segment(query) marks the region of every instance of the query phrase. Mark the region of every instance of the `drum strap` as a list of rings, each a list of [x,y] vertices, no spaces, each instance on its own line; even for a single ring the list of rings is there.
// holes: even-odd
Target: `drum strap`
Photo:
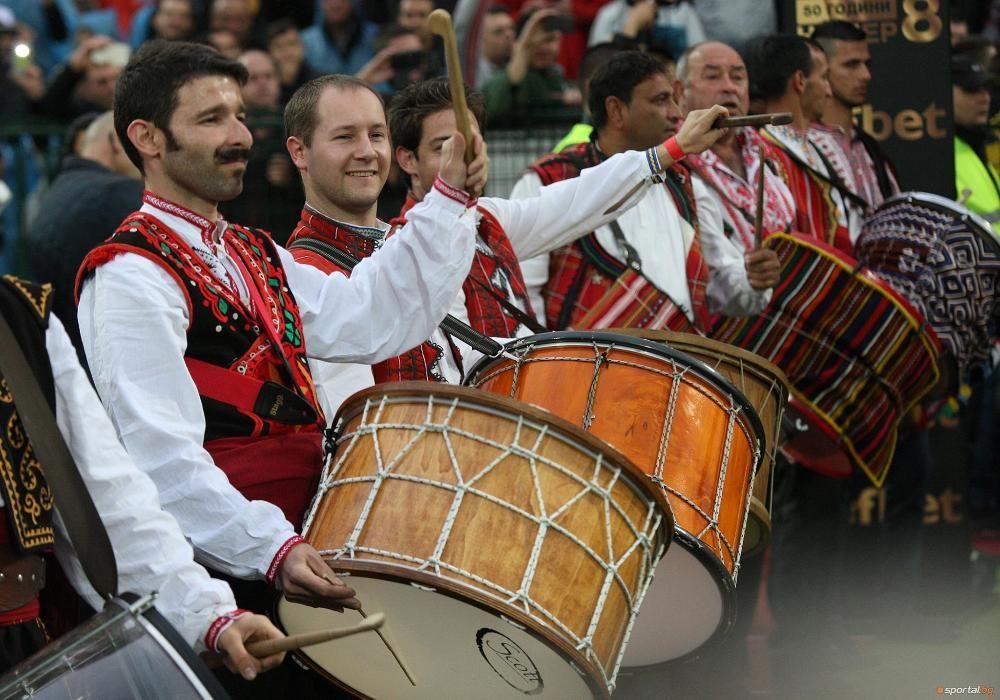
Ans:
[[[479,332],[449,313],[440,324],[441,329],[445,332],[464,342],[474,349],[490,357],[498,357],[503,351],[503,346],[491,338]],[[325,257],[348,271],[352,271],[360,262],[357,258],[323,241],[312,238],[300,238],[288,246],[289,250],[299,248],[313,252]]]
[[[0,369],[16,404],[19,418],[41,464],[70,539],[92,586],[105,600],[117,594],[118,573],[113,551],[106,531],[70,452],[59,430],[52,412],[6,319],[0,313]]]
[[[790,149],[784,146],[781,142],[776,140],[777,145],[788,155],[791,160],[804,170],[830,185],[849,201],[857,206],[861,207],[862,211],[868,211],[871,207],[864,199],[852,191],[841,181],[829,160],[823,155],[819,148],[813,148],[823,163],[828,174],[823,173],[809,165]]]

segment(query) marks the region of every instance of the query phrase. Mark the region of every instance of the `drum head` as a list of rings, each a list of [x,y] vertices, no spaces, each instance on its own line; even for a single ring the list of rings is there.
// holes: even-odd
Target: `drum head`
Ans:
[[[466,700],[519,700],[528,695],[544,698],[576,698],[607,697],[591,685],[577,666],[541,637],[498,613],[432,588],[401,580],[354,575],[347,578],[370,614],[379,611],[387,616],[382,631],[402,658],[417,684],[412,686],[376,632],[368,632],[302,649],[300,653],[311,666],[343,687],[366,698],[402,700],[440,700],[451,697]],[[288,633],[308,632],[346,626],[354,621],[352,611],[342,614],[280,600],[277,618]]]
[[[656,568],[655,576],[644,598],[622,662],[625,667],[649,666],[689,657],[709,642],[722,637],[731,627],[736,615],[735,585],[728,572],[701,542],[686,532],[676,529],[674,543]]]

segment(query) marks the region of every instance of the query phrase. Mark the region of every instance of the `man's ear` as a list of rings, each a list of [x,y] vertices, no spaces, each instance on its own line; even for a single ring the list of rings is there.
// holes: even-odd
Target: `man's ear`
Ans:
[[[609,126],[618,129],[622,128],[624,124],[624,114],[626,107],[625,103],[617,97],[613,96],[609,96],[605,98],[605,108],[607,116],[607,122]]]
[[[397,146],[395,150],[395,156],[401,170],[412,178],[418,177],[418,160],[415,152],[402,146]]]
[[[793,90],[798,94],[803,94],[806,85],[807,79],[805,72],[801,70],[797,70],[790,78],[790,83]]]
[[[307,147],[302,140],[294,136],[289,136],[286,141],[286,149],[293,163],[299,171],[304,171],[307,166],[307,162],[306,155]]]
[[[150,121],[138,119],[129,124],[126,131],[126,136],[139,153],[145,159],[152,159],[161,156],[166,144],[165,134]]]

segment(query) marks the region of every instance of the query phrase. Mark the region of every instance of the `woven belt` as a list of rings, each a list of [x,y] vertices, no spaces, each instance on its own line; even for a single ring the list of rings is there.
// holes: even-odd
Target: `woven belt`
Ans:
[[[36,598],[44,586],[45,580],[45,568],[43,558],[34,554],[18,554],[7,545],[0,545],[0,613],[22,607]]]

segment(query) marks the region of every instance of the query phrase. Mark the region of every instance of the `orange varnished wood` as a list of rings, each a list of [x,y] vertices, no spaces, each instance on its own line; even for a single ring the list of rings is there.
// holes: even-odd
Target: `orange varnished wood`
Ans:
[[[363,575],[392,574],[440,587],[476,601],[529,626],[578,663],[597,682],[597,664],[608,677],[613,673],[630,616],[631,602],[655,565],[654,553],[673,536],[668,502],[635,465],[603,443],[557,417],[525,405],[468,388],[415,382],[375,387],[356,394],[344,404],[338,417],[341,438],[331,472],[325,473],[315,514],[305,534],[309,542],[330,558],[332,567]],[[524,515],[476,493],[466,492],[455,514],[454,524],[438,559],[443,568],[428,565],[443,533],[456,495],[445,487],[464,483],[531,516]],[[547,611],[580,638],[585,637],[598,609],[598,627],[593,638],[594,658],[585,658],[541,610]],[[621,582],[614,582],[599,609],[605,567],[555,525],[571,534],[603,560],[617,563]],[[553,521],[544,538],[534,572],[528,577],[529,562],[543,512]],[[433,483],[386,479],[378,486],[371,510],[364,516],[365,503],[373,491],[379,463],[384,473],[426,479]],[[528,590],[529,610],[503,602],[508,598],[476,578],[509,591]],[[611,508],[609,541],[604,497],[587,488],[588,483],[610,491],[610,503],[621,509],[623,516]],[[637,549],[625,556],[638,537],[629,522],[653,541],[651,550]],[[344,552],[358,523],[363,523],[355,545],[386,552]],[[653,530],[646,521],[650,513],[661,515],[662,526]],[[447,422],[449,436],[422,428]],[[562,507],[583,491],[583,496],[560,512]],[[504,453],[514,443],[524,451]],[[340,483],[353,478],[366,479],[361,483]],[[407,563],[394,554],[420,560]],[[569,475],[547,464],[562,465]]]
[[[748,524],[744,540],[744,554],[755,554],[763,552],[769,540],[771,527],[771,480],[775,456],[779,444],[781,418],[789,395],[788,380],[777,366],[760,356],[741,348],[697,335],[661,330],[629,329],[613,329],[617,333],[622,333],[663,343],[694,357],[721,374],[740,390],[755,409],[764,427],[765,446],[763,459],[754,479]]]
[[[718,504],[718,529],[736,553],[745,524],[756,442],[762,439],[744,416],[736,418],[724,480],[722,474],[731,400],[716,384],[690,371],[675,385],[674,377],[686,368],[667,357],[631,349],[626,342],[609,350],[608,362],[598,368],[592,343],[538,343],[524,355],[514,382],[514,362],[503,358],[479,370],[473,382],[481,389],[547,409],[581,427],[585,427],[587,405],[593,404],[593,417],[588,430],[623,453],[651,476],[661,476],[666,485],[694,503],[696,508],[674,493],[668,494],[677,527],[698,538],[711,549],[731,574],[736,562],[700,510],[710,518]],[[669,416],[671,391],[676,391],[673,416]]]

